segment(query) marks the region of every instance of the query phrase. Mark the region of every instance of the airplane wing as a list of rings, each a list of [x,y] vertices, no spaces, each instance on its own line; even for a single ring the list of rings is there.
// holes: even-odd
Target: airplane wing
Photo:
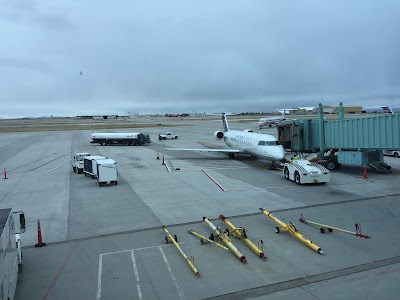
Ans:
[[[164,150],[177,151],[191,151],[206,152],[225,153],[242,153],[245,151],[233,149],[212,149],[204,148],[200,149],[184,148],[164,148]]]

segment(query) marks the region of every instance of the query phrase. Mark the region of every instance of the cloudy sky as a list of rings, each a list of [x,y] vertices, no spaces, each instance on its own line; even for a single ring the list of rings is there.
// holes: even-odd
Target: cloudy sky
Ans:
[[[163,113],[239,111],[272,111],[278,108],[340,103],[367,106],[388,104],[400,108],[400,0],[337,0],[333,1],[309,0],[200,0],[139,0],[80,0],[0,0],[0,118],[14,117],[60,115],[150,113]]]

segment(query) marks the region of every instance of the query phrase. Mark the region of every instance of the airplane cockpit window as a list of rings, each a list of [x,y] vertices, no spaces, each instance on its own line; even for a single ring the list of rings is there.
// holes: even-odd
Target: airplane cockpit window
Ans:
[[[258,145],[265,145],[265,141],[260,141],[259,140]]]

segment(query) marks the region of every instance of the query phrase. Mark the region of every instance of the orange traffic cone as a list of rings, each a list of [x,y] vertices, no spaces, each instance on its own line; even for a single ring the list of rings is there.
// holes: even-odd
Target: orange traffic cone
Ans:
[[[41,230],[40,223],[40,219],[37,220],[38,232],[38,243],[34,246],[37,247],[41,247],[46,246],[46,243],[43,243],[42,239]]]
[[[7,176],[6,172],[6,168],[4,166],[4,179],[8,179]]]
[[[367,170],[365,166],[364,169],[363,179],[368,179],[367,172]]]

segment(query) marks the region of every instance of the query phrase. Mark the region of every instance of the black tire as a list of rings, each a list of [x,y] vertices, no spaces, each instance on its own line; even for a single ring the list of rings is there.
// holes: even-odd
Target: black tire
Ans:
[[[330,232],[334,231],[330,228],[328,228],[328,231]]]
[[[336,165],[334,161],[328,161],[326,164],[326,168],[329,170],[334,170],[336,167]]]
[[[178,136],[175,136],[175,139],[178,139]]]
[[[96,176],[92,175],[92,179],[95,179],[95,177]]]
[[[102,187],[102,183],[100,182],[99,181],[99,186]]]
[[[280,231],[279,227],[275,227],[275,233],[279,234],[280,232]]]
[[[325,233],[325,229],[324,228],[320,228],[320,231],[323,235]]]
[[[399,153],[397,152],[395,152],[394,155],[394,157],[398,158],[399,157]]]
[[[119,182],[115,181],[115,185],[118,185],[118,183]]]
[[[166,140],[166,137],[163,137],[163,140]]]
[[[289,180],[289,171],[287,167],[285,167],[284,171],[284,175],[287,180]]]
[[[85,178],[87,175],[87,173],[85,171],[84,174]]]
[[[300,174],[296,171],[294,174],[294,180],[296,184],[301,185],[301,179]]]

